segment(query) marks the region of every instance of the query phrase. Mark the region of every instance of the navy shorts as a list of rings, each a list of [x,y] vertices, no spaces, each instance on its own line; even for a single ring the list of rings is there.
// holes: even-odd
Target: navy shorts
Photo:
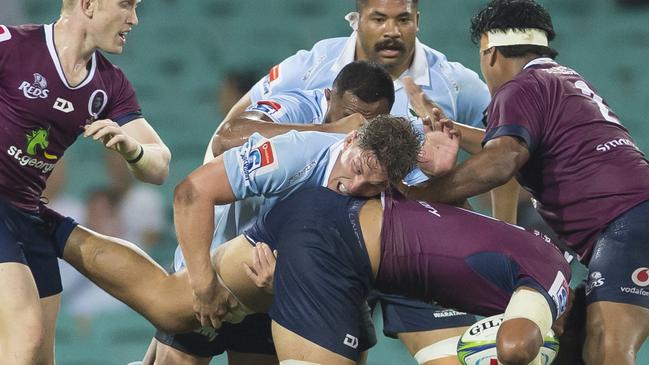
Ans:
[[[246,316],[243,321],[237,324],[226,322],[218,329],[206,328],[187,333],[173,333],[157,330],[154,337],[161,343],[187,354],[199,357],[211,357],[219,355],[227,351],[233,351],[241,353],[276,355],[271,330],[271,320],[267,313],[257,313]],[[169,272],[175,272],[173,263]]]
[[[645,201],[624,213],[611,222],[600,236],[594,246],[592,257],[588,265],[589,273],[586,289],[586,303],[588,304],[599,301],[607,301],[630,304],[649,308],[649,201]]]
[[[157,341],[187,354],[199,357],[210,357],[219,355],[227,351],[233,351],[241,353],[276,355],[272,338],[270,317],[266,314],[259,313],[246,316],[242,322],[235,324],[226,322],[217,330],[210,328],[205,328],[188,333],[174,334],[157,330],[155,336]]]
[[[377,342],[369,310],[365,302],[370,290],[372,278],[371,268],[357,219],[358,212],[363,201],[356,201],[348,214],[322,216],[317,214],[303,217],[309,222],[293,222],[290,227],[284,227],[271,242],[275,243],[275,248],[279,251],[274,280],[274,292],[272,306],[270,312],[271,318],[280,325],[304,338],[344,357],[356,361],[362,352],[373,346]],[[339,203],[327,201],[327,195],[320,204],[324,205]]]
[[[14,207],[5,201],[0,200],[0,263],[11,262],[21,263],[27,265],[31,271],[41,298],[48,297],[60,293],[62,289],[60,273],[57,258],[62,256],[63,248],[70,234],[76,225],[73,219],[64,217],[52,210],[43,206],[38,214],[30,214]]]
[[[430,331],[442,329],[470,326],[478,320],[476,316],[451,309],[448,309],[434,303],[429,303],[393,294],[385,294],[373,289],[367,300],[372,310],[380,303],[383,317],[383,329],[384,335],[395,339],[399,333]]]

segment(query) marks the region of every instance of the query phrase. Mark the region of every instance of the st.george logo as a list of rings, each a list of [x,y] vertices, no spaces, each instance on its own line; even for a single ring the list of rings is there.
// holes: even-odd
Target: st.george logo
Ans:
[[[35,99],[40,98],[44,99],[48,97],[49,91],[47,88],[47,81],[42,75],[38,73],[33,73],[34,81],[30,84],[29,82],[25,81],[22,82],[18,89],[22,91],[25,97],[29,99]]]
[[[46,152],[46,148],[49,146],[49,142],[48,138],[49,134],[48,130],[41,128],[30,132],[26,135],[27,142],[26,153],[33,156],[37,154],[37,150],[39,149],[43,151],[43,156],[47,159],[52,160],[56,160],[58,157],[54,155],[51,155]]]

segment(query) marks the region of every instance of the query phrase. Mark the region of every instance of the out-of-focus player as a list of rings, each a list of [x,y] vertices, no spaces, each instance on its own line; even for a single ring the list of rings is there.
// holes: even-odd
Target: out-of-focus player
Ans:
[[[325,39],[316,43],[310,51],[300,51],[273,67],[268,75],[263,78],[235,105],[217,131],[222,138],[236,138],[236,133],[229,133],[243,127],[242,121],[233,118],[252,104],[276,94],[295,89],[311,90],[329,87],[339,70],[345,65],[355,60],[373,60],[383,65],[391,75],[395,86],[395,102],[391,111],[393,115],[406,117],[414,115],[402,82],[405,76],[411,76],[416,84],[421,87],[429,98],[435,101],[447,116],[469,126],[482,126],[483,113],[490,99],[487,87],[475,73],[456,62],[449,62],[444,54],[425,45],[417,39],[420,18],[417,0],[357,0],[356,5],[357,12],[349,14],[347,18],[354,29],[353,33],[348,37]],[[453,358],[454,343],[440,343],[441,348],[430,345],[448,337],[461,334],[467,326],[475,321],[475,317],[409,300],[403,302],[397,297],[383,296],[379,298],[383,308],[385,333],[392,337],[398,337],[404,342],[411,354],[417,354],[418,363],[432,365],[427,361],[447,355]],[[515,220],[516,196],[518,185],[511,189],[502,189],[493,200],[496,216],[511,222]],[[456,126],[466,134],[462,126]],[[428,331],[443,329],[434,333]],[[437,364],[444,365],[441,359]]]
[[[2,303],[0,310],[0,351],[4,361],[14,364],[54,364],[54,329],[60,301],[61,283],[56,257],[62,255],[63,246],[54,247],[53,236],[66,237],[74,227],[69,218],[59,225],[61,217],[42,203],[40,198],[48,177],[58,160],[79,135],[97,140],[122,156],[135,176],[142,181],[161,184],[168,174],[170,152],[142,115],[133,88],[120,69],[109,62],[99,51],[122,53],[127,35],[137,23],[137,0],[63,0],[60,19],[55,24],[12,26],[0,26],[0,152],[0,296]]]
[[[649,334],[649,299],[645,289],[649,283],[649,164],[615,114],[593,87],[577,72],[554,61],[557,52],[548,46],[555,35],[550,16],[543,7],[531,0],[498,0],[491,2],[475,16],[472,22],[473,40],[480,45],[479,53],[482,72],[493,96],[488,112],[487,129],[483,150],[445,176],[430,182],[427,186],[411,188],[408,192],[409,197],[431,201],[455,202],[491,189],[514,176],[536,199],[538,212],[589,268],[589,278],[586,289],[587,316],[585,346],[582,353],[587,364],[635,364],[635,355]]]

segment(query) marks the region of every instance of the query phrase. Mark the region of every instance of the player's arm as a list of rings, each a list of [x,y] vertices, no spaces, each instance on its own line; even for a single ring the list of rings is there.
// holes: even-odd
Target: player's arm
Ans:
[[[427,96],[419,86],[415,84],[414,80],[410,76],[406,76],[403,81],[410,103],[416,114],[420,117],[428,117],[432,122],[437,122],[443,119],[448,120],[439,106]],[[485,133],[484,129],[473,127],[453,121],[454,128],[458,130],[462,136],[460,143],[460,148],[472,154],[478,153],[482,149],[481,142]]]
[[[194,294],[194,309],[202,325],[209,325],[220,326],[220,319],[228,309],[223,301],[223,292],[214,289],[218,287],[218,279],[211,264],[210,255],[210,247],[214,230],[214,205],[233,203],[236,199],[234,193],[227,176],[223,158],[220,156],[195,170],[182,181],[175,189],[173,202],[174,216],[174,222],[178,241],[186,261],[190,284]]]
[[[117,123],[110,119],[98,120],[89,125],[85,126],[84,137],[89,137],[102,142],[104,146],[117,152],[123,157],[135,177],[142,181],[154,184],[163,184],[169,173],[169,164],[172,154],[156,132],[144,118],[137,118],[121,126]]]
[[[277,123],[265,114],[257,111],[246,111],[231,119],[224,121],[217,130],[212,140],[212,152],[214,156],[218,156],[227,150],[242,145],[254,133],[258,133],[267,138],[269,138],[295,130],[299,132],[304,131],[317,131],[335,133],[347,133],[363,124],[365,118],[360,114],[356,113],[332,123],[322,124],[301,124],[302,121],[294,121],[298,124],[286,123]]]
[[[527,144],[518,138],[510,136],[501,136],[487,142],[482,151],[476,154],[451,170],[451,172],[441,177],[432,179],[420,185],[404,188],[404,192],[408,198],[433,202],[457,203],[476,195],[483,193],[508,182],[529,159]]]
[[[490,194],[492,203],[492,215],[493,217],[511,224],[517,224],[517,213],[518,201],[520,193],[520,186],[514,177],[506,183],[491,190]]]

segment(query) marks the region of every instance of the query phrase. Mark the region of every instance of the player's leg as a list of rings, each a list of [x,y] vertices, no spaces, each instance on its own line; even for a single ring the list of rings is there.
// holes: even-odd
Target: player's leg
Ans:
[[[42,350],[43,355],[42,360],[42,364],[49,364],[53,365],[55,362],[55,337],[57,316],[60,308],[60,294],[55,294],[40,300],[43,315],[44,331],[44,340]]]
[[[276,345],[278,358],[280,359],[280,365],[297,364],[316,364],[339,365],[354,365],[355,361],[323,347],[303,337],[273,321],[272,326],[273,339]]]
[[[460,337],[467,327],[457,327],[453,328],[443,329],[433,331],[409,332],[399,333],[398,336],[411,354],[420,365],[459,365],[460,363],[457,357],[457,344]]]
[[[69,236],[63,252],[63,258],[80,272],[91,280],[101,288],[145,317],[157,327],[175,331],[191,330],[197,326],[193,311],[192,293],[186,273],[170,275],[137,246],[124,240],[102,235],[81,226],[75,226]]]
[[[15,262],[1,262],[0,267],[0,296],[2,304],[0,308],[0,352],[5,362],[18,365],[27,364],[39,364],[41,351],[45,337],[45,328],[43,322],[44,318],[35,282],[28,266],[24,264]]]
[[[155,364],[158,365],[207,365],[211,362],[211,357],[202,357],[185,353],[163,343],[158,342],[156,347],[155,358]]]
[[[649,335],[649,250],[649,202],[645,202],[633,208],[610,223],[593,248],[593,255],[589,264],[589,280],[586,290],[587,313],[586,318],[586,342],[584,348],[584,359],[587,365],[606,364],[615,364],[628,365],[635,364],[637,352]]]
[[[610,364],[631,365],[636,364],[636,357],[639,350],[649,335],[649,309],[635,305],[602,301],[590,304],[587,308],[586,342],[584,348],[584,359],[588,365]]]

